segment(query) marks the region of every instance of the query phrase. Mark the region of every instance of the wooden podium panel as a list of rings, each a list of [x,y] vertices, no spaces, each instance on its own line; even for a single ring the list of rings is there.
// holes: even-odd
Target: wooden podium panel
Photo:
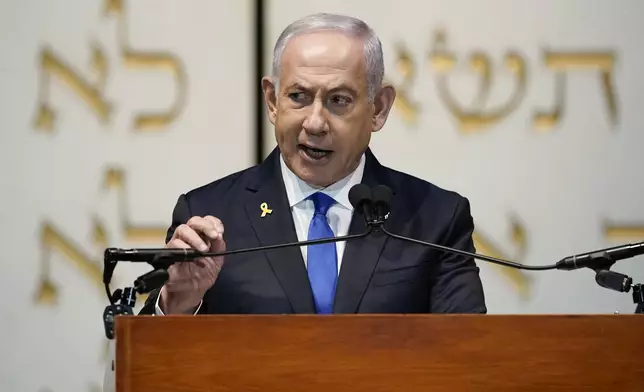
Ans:
[[[380,392],[451,391],[644,391],[644,315],[503,316],[499,315],[289,315],[231,316],[118,316],[116,323],[116,392],[293,391],[326,392],[361,391]]]

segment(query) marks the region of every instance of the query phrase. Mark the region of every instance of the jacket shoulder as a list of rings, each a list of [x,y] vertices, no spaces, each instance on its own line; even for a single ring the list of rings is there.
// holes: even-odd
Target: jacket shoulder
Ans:
[[[248,178],[256,171],[259,165],[254,165],[254,166],[232,173],[206,184],[200,186],[189,191],[184,194],[188,203],[198,202],[202,200],[206,200],[221,199],[225,198],[228,194],[235,193],[244,188]]]
[[[466,197],[455,191],[447,189],[412,175],[392,170],[392,178],[397,179],[396,189],[400,194],[400,200],[398,204],[400,213],[416,223],[412,225],[423,229],[415,234],[428,241],[442,243],[451,246],[449,240],[450,236],[454,235],[454,230],[464,233],[469,236],[474,226],[474,222],[470,202]]]
[[[443,207],[446,205],[456,205],[463,202],[468,203],[468,198],[455,191],[444,188],[433,183],[410,174],[406,173],[387,167],[384,168],[389,172],[389,177],[392,183],[395,184],[397,190],[403,194],[405,198],[413,199],[418,203],[429,202],[432,204],[437,204]]]

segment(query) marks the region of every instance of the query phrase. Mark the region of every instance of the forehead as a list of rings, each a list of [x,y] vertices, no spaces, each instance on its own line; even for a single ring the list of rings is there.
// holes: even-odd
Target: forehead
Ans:
[[[306,83],[314,85],[343,84],[353,84],[357,90],[366,84],[366,73],[364,55],[364,46],[362,40],[332,31],[319,31],[298,36],[292,39],[287,45],[282,55],[281,61],[280,78],[283,83]]]

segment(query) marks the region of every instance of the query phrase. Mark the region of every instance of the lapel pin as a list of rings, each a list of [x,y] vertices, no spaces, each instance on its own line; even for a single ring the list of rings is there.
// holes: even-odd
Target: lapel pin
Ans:
[[[262,218],[266,216],[267,214],[271,214],[273,210],[268,208],[268,204],[265,202],[263,202],[260,206],[260,208],[262,212],[261,216]]]

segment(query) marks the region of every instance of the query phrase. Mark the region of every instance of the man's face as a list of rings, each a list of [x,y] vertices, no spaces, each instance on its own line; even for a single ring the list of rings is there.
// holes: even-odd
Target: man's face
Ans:
[[[325,31],[301,35],[291,40],[284,51],[281,60],[281,70],[279,78],[279,92],[275,90],[270,78],[264,78],[263,87],[270,118],[275,127],[276,140],[287,165],[299,178],[313,186],[327,186],[345,177],[356,168],[362,154],[370,142],[371,132],[379,130],[384,124],[380,119],[378,102],[370,103],[368,99],[367,80],[362,41],[334,32]],[[389,111],[390,103],[385,111]]]

